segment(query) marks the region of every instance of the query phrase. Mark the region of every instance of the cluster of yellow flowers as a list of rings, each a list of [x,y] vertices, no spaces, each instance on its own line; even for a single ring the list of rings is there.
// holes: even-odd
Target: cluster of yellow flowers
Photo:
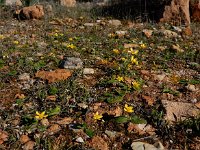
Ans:
[[[125,112],[129,113],[133,113],[134,111],[133,106],[129,106],[126,104],[125,103],[124,110]],[[93,114],[93,119],[96,120],[102,120],[103,119],[103,115],[101,114],[99,114],[98,110],[97,112]]]
[[[75,49],[77,47],[73,44],[67,44],[66,48],[67,47],[68,48]]]

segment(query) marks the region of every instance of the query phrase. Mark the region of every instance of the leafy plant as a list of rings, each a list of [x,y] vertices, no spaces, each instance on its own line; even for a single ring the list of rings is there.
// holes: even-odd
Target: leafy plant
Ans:
[[[48,116],[52,116],[60,114],[61,110],[61,107],[59,106],[54,107],[56,108],[51,109],[47,112]]]

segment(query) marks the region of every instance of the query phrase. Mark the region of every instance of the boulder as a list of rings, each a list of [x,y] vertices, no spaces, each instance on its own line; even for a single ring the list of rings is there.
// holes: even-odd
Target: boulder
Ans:
[[[18,18],[22,20],[37,19],[41,19],[44,15],[44,10],[42,5],[32,5],[34,6],[25,7],[18,11]]]
[[[163,14],[163,18],[160,19],[160,22],[172,22],[172,20],[174,24],[179,24],[179,26],[182,22],[187,26],[191,25],[190,24],[190,19],[189,4],[189,0],[172,0],[170,5],[165,6],[165,9]]]

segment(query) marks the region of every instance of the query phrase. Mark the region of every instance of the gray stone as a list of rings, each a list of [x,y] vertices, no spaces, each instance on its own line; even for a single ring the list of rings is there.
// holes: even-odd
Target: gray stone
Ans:
[[[94,74],[95,72],[96,71],[92,68],[84,68],[83,71],[84,76],[85,75]]]
[[[30,79],[30,74],[28,73],[24,73],[18,76],[18,77],[20,81],[29,81]]]
[[[126,31],[116,31],[115,33],[120,37],[126,36],[125,35],[129,32]]]
[[[156,144],[156,146],[146,143],[142,142],[133,142],[131,145],[132,150],[164,150],[164,149],[163,145],[159,142],[159,144]]]
[[[97,24],[93,23],[85,23],[84,26],[91,27],[95,26]]]
[[[84,143],[84,141],[82,137],[78,137],[76,140],[76,142],[80,143]]]
[[[122,25],[121,21],[119,20],[109,20],[108,22],[109,24],[117,27],[118,26]]]
[[[167,38],[177,38],[178,36],[178,34],[177,33],[170,30],[161,29],[163,30],[159,31]]]
[[[5,5],[11,5],[22,6],[22,2],[19,0],[5,0]]]
[[[80,58],[72,57],[68,57],[64,60],[63,67],[63,68],[70,69],[78,69],[82,68],[83,64],[83,62]]]
[[[111,138],[115,138],[117,134],[117,132],[116,131],[112,131],[106,130],[105,133]]]

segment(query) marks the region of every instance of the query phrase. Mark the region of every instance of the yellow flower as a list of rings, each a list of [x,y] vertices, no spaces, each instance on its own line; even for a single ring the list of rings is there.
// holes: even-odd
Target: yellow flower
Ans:
[[[113,51],[115,54],[119,54],[120,53],[118,49],[113,49]]]
[[[59,36],[64,36],[64,34],[62,33],[60,33]]]
[[[133,48],[131,48],[129,49],[131,50],[127,51],[133,55],[137,55],[139,51],[137,50],[133,50]]]
[[[125,104],[124,111],[128,112],[129,113],[135,112],[134,111],[132,106],[127,106],[129,105]]]
[[[140,83],[136,82],[138,81],[134,81],[133,80],[132,85],[135,90],[139,90],[140,88]]]
[[[137,65],[138,65],[138,62],[136,58],[135,59],[133,55],[131,58],[131,63]]]
[[[4,39],[5,38],[3,34],[2,36],[0,33],[0,39]]]
[[[128,64],[127,68],[128,66],[128,70],[129,70],[133,67],[132,66],[131,64]]]
[[[58,37],[58,33],[55,33],[54,36],[57,37]]]
[[[98,112],[97,112],[93,115],[93,119],[97,120],[101,120],[103,116],[101,114],[100,116]]]
[[[69,44],[68,43],[67,48],[75,49],[77,47],[72,44]]]
[[[116,80],[120,82],[125,80],[124,79],[124,78],[120,76],[117,76]]]
[[[14,44],[18,45],[19,43],[19,41],[13,41],[13,45]]]
[[[126,61],[127,59],[123,57],[121,59],[122,61]]]
[[[140,47],[144,49],[145,47],[146,49],[146,45],[144,44],[140,44]]]
[[[73,38],[70,38],[67,40],[72,41],[73,41]]]
[[[109,35],[108,33],[108,37],[113,38],[116,36],[114,33],[110,33]]]
[[[37,110],[36,112],[36,114],[35,118],[39,120],[43,120],[42,119],[47,117],[49,115],[45,115],[45,111],[44,111],[41,113],[40,114]]]

